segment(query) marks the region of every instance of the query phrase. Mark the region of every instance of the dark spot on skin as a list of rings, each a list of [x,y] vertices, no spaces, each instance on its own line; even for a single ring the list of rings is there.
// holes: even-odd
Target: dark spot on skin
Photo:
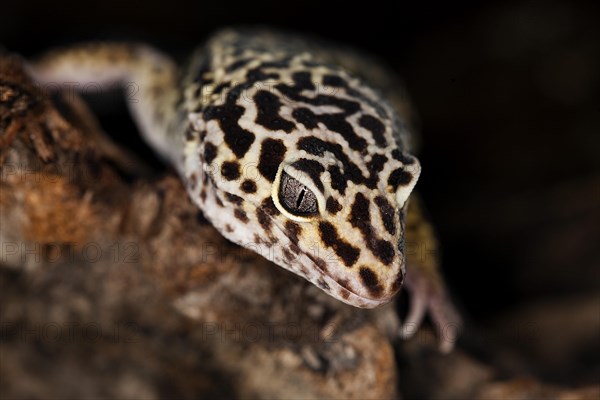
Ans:
[[[374,154],[371,160],[367,163],[367,167],[371,175],[377,174],[378,173],[382,171],[384,167],[388,160],[386,156],[379,154]]]
[[[290,242],[289,248],[292,252],[296,254],[300,254],[301,250],[299,246],[297,244],[291,243]]]
[[[260,66],[249,70],[246,75],[247,80],[253,84],[259,81],[263,81],[271,79],[278,79],[280,74],[272,72],[268,73],[264,72],[261,68],[265,66]]]
[[[294,87],[300,90],[314,90],[315,87],[311,79],[311,73],[307,71],[301,71],[293,73],[292,78],[294,82]]]
[[[336,228],[329,222],[323,221],[319,223],[319,228],[321,239],[327,247],[331,247],[334,251],[342,260],[347,267],[350,267],[356,263],[360,254],[360,250],[339,237]]]
[[[255,135],[251,132],[241,127],[238,122],[240,118],[245,112],[245,108],[236,104],[232,101],[228,101],[224,104],[219,106],[206,106],[203,113],[203,118],[207,121],[215,119],[218,121],[220,127],[224,134],[224,140],[227,145],[238,158],[243,158],[255,139]]]
[[[216,157],[218,152],[217,147],[210,142],[206,142],[204,148],[204,155],[203,153],[204,162],[208,164],[212,163],[212,162]]]
[[[370,131],[372,134],[376,144],[380,147],[387,147],[387,142],[384,135],[385,127],[382,122],[378,119],[372,116],[368,115],[362,115],[358,121],[360,126]]]
[[[377,196],[374,200],[376,205],[379,209],[380,215],[385,228],[391,235],[395,235],[396,231],[396,226],[394,223],[395,210],[387,200],[382,196]]]
[[[272,243],[263,239],[262,237],[255,233],[253,237],[254,237],[254,242],[257,244],[263,245],[270,248],[271,246],[272,248]]]
[[[363,284],[371,295],[376,298],[380,297],[383,291],[383,287],[379,282],[379,280],[377,276],[370,268],[366,267],[360,267],[359,273],[361,280]]]
[[[196,174],[197,173],[192,173],[190,177],[189,178],[189,183],[190,187],[192,190],[196,188],[198,183],[198,178]]]
[[[350,221],[354,227],[358,227],[361,231],[370,229],[371,226],[370,221],[369,200],[360,192],[355,195],[355,201],[352,206],[350,217]]]
[[[334,215],[342,209],[342,207],[337,200],[336,200],[331,196],[327,198],[326,204],[326,208],[329,213],[333,215]]]
[[[341,288],[338,293],[343,299],[347,300],[349,297],[349,293],[346,289],[342,288]]]
[[[194,91],[193,97],[197,99],[202,97],[202,92],[203,86],[198,86]],[[183,100],[184,98],[181,94],[178,98],[177,103],[178,106],[182,106],[180,105],[183,104]]]
[[[247,58],[245,59],[240,59],[228,65],[225,69],[227,73],[230,73],[242,68],[246,65],[251,61],[252,61],[252,58]]]
[[[238,206],[242,204],[244,200],[240,197],[236,195],[229,193],[225,193],[225,196],[226,200]]]
[[[256,213],[258,221],[261,226],[266,232],[270,232],[272,223],[271,219],[264,209],[260,207],[256,209]]]
[[[318,125],[316,116],[311,110],[307,108],[302,107],[292,110],[292,116],[298,123],[303,124],[306,129],[315,129]]]
[[[279,239],[271,234],[269,232],[268,237],[269,241],[269,247],[270,247],[275,244],[277,244],[279,243]]]
[[[204,142],[205,138],[207,134],[207,132],[208,131],[204,130],[201,132],[200,133],[198,138],[200,143]]]
[[[323,123],[329,130],[337,132],[342,135],[352,149],[358,151],[362,151],[366,149],[367,143],[363,137],[357,135],[352,126],[347,120],[345,114],[341,113],[336,113],[334,114],[323,114],[318,116],[318,121]]]
[[[279,97],[265,90],[260,90],[255,94],[254,99],[257,109],[257,115],[255,121],[257,124],[274,131],[281,130],[289,133],[294,129],[295,125],[294,123],[280,116],[279,111],[282,105]]]
[[[292,262],[294,260],[295,256],[286,248],[282,248],[282,251],[284,256],[288,262]]]
[[[414,164],[415,160],[414,158],[404,154],[398,149],[394,149],[391,153],[392,157],[397,160],[401,162],[405,165],[410,165]]]
[[[207,196],[205,189],[203,188],[200,193],[200,197],[203,202],[206,200],[206,196]]]
[[[341,286],[346,289],[351,290],[350,284],[349,280],[340,278],[340,279],[337,280],[337,283]]]
[[[191,124],[189,124],[185,132],[185,136],[187,142],[192,141],[195,139],[194,133],[195,133]]]
[[[306,253],[306,255],[322,272],[327,273],[328,269],[327,262],[323,259],[319,257],[314,256],[310,253]]]
[[[403,283],[404,277],[404,273],[400,270],[396,278],[392,284],[391,287],[391,295],[399,291]]]
[[[272,198],[269,196],[262,201],[261,206],[269,215],[274,216],[280,215],[280,211],[277,208],[273,202]]]
[[[240,176],[240,164],[236,161],[226,161],[222,163],[221,170],[221,175],[226,179],[230,181],[238,179]]]
[[[205,173],[205,174],[203,175],[208,177],[208,181],[212,187],[216,188],[216,183],[212,174]],[[215,195],[216,197],[216,194]]]
[[[326,261],[321,258],[315,258],[313,260],[319,269],[320,269],[325,272],[328,270]]]
[[[390,265],[393,261],[396,252],[390,242],[378,238],[371,223],[369,207],[370,201],[360,192],[356,194],[354,203],[353,203],[349,217],[349,221],[353,227],[357,228],[361,231],[367,247],[384,265]]]
[[[331,289],[330,288],[329,285],[325,282],[323,278],[319,278],[319,280],[317,282],[318,286],[322,289],[327,291]]]
[[[328,171],[331,177],[331,184],[330,182],[332,188],[338,191],[344,196],[347,185],[348,179],[341,172],[339,167],[331,165],[328,169]]]
[[[246,212],[240,209],[235,209],[234,214],[235,217],[239,220],[244,223],[247,223],[249,220],[247,216]]]
[[[402,168],[398,168],[391,173],[388,179],[388,185],[392,186],[394,192],[397,190],[399,186],[403,186],[407,185],[412,182],[413,178],[412,174],[408,172],[403,170]]]
[[[306,159],[299,159],[292,164],[293,167],[298,170],[307,174],[311,179],[319,191],[320,190],[322,194],[324,190],[323,184],[320,179],[320,175],[326,170],[318,161]]]
[[[390,265],[393,261],[395,254],[394,247],[389,241],[382,239],[379,240],[376,240],[373,244],[373,253],[381,260],[384,265]]]
[[[309,274],[307,268],[302,265],[300,265],[299,268],[301,272],[304,276],[308,276]]]
[[[297,245],[299,241],[299,237],[302,233],[302,229],[299,224],[296,223],[288,220],[285,224],[285,229],[288,237],[292,243]]]
[[[324,85],[334,87],[346,87],[347,83],[344,79],[339,76],[335,75],[324,75],[322,81]]]
[[[224,89],[228,88],[231,84],[230,82],[225,82],[216,86],[213,90],[212,94],[217,95],[219,95]]]
[[[226,224],[225,227],[224,226],[226,232],[230,233],[234,231],[232,227],[230,226],[232,225]]]
[[[246,193],[255,193],[257,189],[256,184],[254,181],[250,180],[245,180],[241,185],[241,190]]]
[[[215,200],[216,204],[220,207],[224,207],[224,205],[221,199],[215,194]]]
[[[273,182],[277,173],[279,166],[283,160],[286,152],[286,148],[282,140],[267,138],[262,142],[258,167],[260,173],[271,182]]]

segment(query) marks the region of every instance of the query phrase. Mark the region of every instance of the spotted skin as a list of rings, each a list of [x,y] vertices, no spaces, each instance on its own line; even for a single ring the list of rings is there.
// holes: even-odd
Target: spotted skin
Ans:
[[[400,245],[403,241],[401,212],[420,172],[418,160],[409,154],[405,138],[409,133],[399,127],[397,114],[382,96],[348,71],[321,58],[322,50],[313,52],[307,43],[265,33],[242,35],[234,31],[225,31],[212,38],[200,52],[184,79],[186,107],[190,115],[191,137],[186,138],[184,175],[189,183],[198,172],[198,165],[204,165],[203,173],[212,175],[206,188],[190,188],[190,194],[214,225],[229,239],[243,246],[252,247],[278,264],[302,276],[340,300],[359,307],[371,308],[388,301],[396,294],[404,275],[405,256]],[[287,174],[304,185],[316,197],[317,213],[309,216],[294,216],[283,206],[278,189]],[[216,199],[231,194],[245,200],[239,204],[218,203]],[[255,234],[271,243],[274,251],[251,241]],[[239,228],[233,232],[225,232],[224,226],[233,220]],[[274,213],[267,213],[263,205],[271,200],[275,206]],[[294,246],[293,257],[281,250]],[[392,157],[392,151],[399,151],[402,157]],[[247,191],[248,182],[253,182],[252,191]],[[209,193],[201,198],[200,190],[205,190]]]
[[[414,141],[401,92],[386,87],[387,77],[378,68],[349,51],[293,35],[253,29],[227,29],[217,33],[198,49],[184,68],[178,69],[168,57],[144,45],[125,45],[110,43],[78,46],[49,53],[32,67],[32,73],[42,82],[69,81],[125,84],[132,81],[139,90],[139,99],[128,103],[145,139],[166,159],[174,165],[185,182],[190,196],[210,222],[229,240],[251,249],[309,281],[340,301],[362,308],[372,308],[390,301],[405,281],[406,252],[405,221],[409,197],[420,175],[420,163],[412,154]]]

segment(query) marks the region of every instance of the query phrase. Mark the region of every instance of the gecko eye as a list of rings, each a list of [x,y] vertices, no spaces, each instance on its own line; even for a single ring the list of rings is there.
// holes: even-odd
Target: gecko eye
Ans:
[[[293,215],[305,217],[313,215],[318,213],[318,204],[317,199],[314,193],[304,185],[297,180],[293,178],[288,174],[282,170],[278,196],[280,202],[284,209]]]

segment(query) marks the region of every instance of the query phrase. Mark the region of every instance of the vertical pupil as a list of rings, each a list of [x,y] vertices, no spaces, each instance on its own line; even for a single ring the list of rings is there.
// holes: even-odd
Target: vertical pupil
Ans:
[[[302,216],[307,216],[317,214],[318,210],[317,198],[313,192],[301,183],[284,172],[282,172],[278,195],[280,203],[285,210],[295,215]]]
[[[305,195],[305,190],[303,187],[302,189],[298,196],[296,203],[296,207],[299,208]]]

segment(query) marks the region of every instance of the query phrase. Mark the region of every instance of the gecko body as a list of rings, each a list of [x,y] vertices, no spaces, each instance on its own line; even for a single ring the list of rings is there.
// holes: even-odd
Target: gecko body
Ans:
[[[229,240],[254,251],[311,282],[335,298],[356,307],[371,308],[390,301],[402,286],[405,276],[406,254],[406,215],[409,210],[409,197],[420,174],[419,160],[412,155],[414,138],[394,98],[400,91],[371,84],[365,78],[377,67],[348,50],[340,50],[326,44],[283,33],[252,29],[228,29],[216,33],[193,55],[185,68],[179,69],[170,58],[143,44],[101,44],[76,47],[48,54],[32,67],[35,77],[41,82],[99,82],[105,84],[133,82],[140,91],[129,105],[143,135],[152,147],[175,167],[185,183],[190,196],[210,222]],[[411,319],[420,321],[424,312],[421,307]],[[423,299],[436,298],[429,293],[418,294]]]

